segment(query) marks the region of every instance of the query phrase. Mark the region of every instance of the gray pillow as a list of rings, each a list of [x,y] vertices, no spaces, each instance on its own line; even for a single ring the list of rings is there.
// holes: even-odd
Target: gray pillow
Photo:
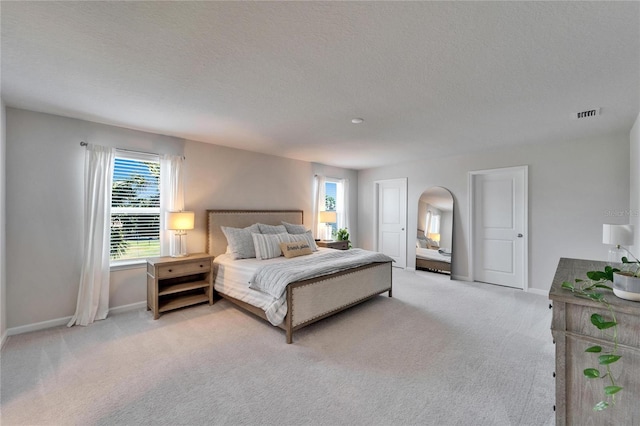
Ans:
[[[264,260],[281,256],[282,254],[280,243],[287,243],[291,241],[292,235],[287,233],[271,234],[265,234],[253,233],[252,237],[255,249],[256,258]]]
[[[292,237],[291,242],[296,241],[303,240],[307,242],[312,251],[317,251],[318,249],[313,236],[311,230],[309,230],[304,233],[298,234],[292,234]]]
[[[221,226],[221,229],[227,239],[229,250],[234,259],[255,258],[256,254],[252,237],[252,233],[260,233],[259,228],[257,224],[254,224],[246,228],[234,228]]]
[[[277,234],[286,233],[288,232],[285,226],[283,225],[269,225],[258,223],[258,226],[261,234]]]
[[[290,234],[303,234],[307,232],[308,231],[304,225],[292,224],[283,221],[282,224],[286,229],[286,231]]]

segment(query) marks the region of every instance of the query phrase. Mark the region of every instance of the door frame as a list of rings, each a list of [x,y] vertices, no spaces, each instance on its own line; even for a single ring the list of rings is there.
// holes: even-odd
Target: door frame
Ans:
[[[405,266],[401,269],[407,269],[407,246],[408,242],[407,233],[408,211],[408,177],[401,178],[383,179],[374,181],[373,208],[373,250],[378,252],[379,230],[379,225],[378,221],[379,217],[379,192],[380,186],[383,182],[394,181],[404,181],[405,201],[405,237],[404,241],[405,261]]]
[[[524,204],[523,208],[524,216],[524,228],[525,230],[523,240],[523,269],[522,273],[523,291],[529,292],[529,256],[528,251],[529,241],[528,237],[529,233],[528,218],[528,165],[517,166],[474,171],[468,172],[469,215],[468,217],[469,233],[469,276],[471,281],[475,281],[475,259],[474,255],[475,239],[475,228],[474,224],[475,210],[475,199],[474,184],[477,176],[482,175],[489,175],[495,173],[502,173],[506,171],[523,172],[524,184]]]

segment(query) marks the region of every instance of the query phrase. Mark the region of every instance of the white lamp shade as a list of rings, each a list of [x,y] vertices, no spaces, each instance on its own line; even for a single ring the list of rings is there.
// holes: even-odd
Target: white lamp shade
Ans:
[[[322,223],[336,223],[337,221],[337,215],[335,211],[320,211],[319,214],[319,222]]]
[[[440,240],[440,234],[438,233],[428,233],[428,238],[436,242],[439,242]]]
[[[195,216],[194,212],[188,211],[183,211],[179,212],[165,212],[165,229],[170,230],[190,230],[194,228],[194,224]]]
[[[603,224],[603,244],[614,245],[629,246],[634,244],[633,225],[623,225]]]

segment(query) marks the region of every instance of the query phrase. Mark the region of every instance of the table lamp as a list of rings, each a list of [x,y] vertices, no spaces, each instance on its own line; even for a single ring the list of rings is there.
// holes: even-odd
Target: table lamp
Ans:
[[[625,225],[603,224],[603,244],[607,244],[612,246],[608,255],[608,261],[620,263],[621,262],[621,258],[627,254],[627,249],[625,248],[634,244],[633,225]]]
[[[186,230],[190,230],[194,228],[194,212],[190,211],[180,211],[172,212],[170,211],[165,213],[165,229],[173,231],[173,238],[171,239],[170,250],[170,257],[184,257],[188,256],[186,249]]]
[[[334,211],[320,211],[319,214],[319,223],[325,223],[325,233],[324,240],[326,241],[331,240],[332,230],[331,224],[337,222],[337,213]]]

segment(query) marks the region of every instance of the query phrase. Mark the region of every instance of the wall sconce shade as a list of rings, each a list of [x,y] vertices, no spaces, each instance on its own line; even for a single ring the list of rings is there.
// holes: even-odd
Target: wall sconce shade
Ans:
[[[195,215],[193,211],[184,211],[172,212],[170,211],[165,213],[165,229],[173,231],[173,237],[170,242],[170,257],[184,257],[188,256],[186,249],[186,230],[194,229]]]

